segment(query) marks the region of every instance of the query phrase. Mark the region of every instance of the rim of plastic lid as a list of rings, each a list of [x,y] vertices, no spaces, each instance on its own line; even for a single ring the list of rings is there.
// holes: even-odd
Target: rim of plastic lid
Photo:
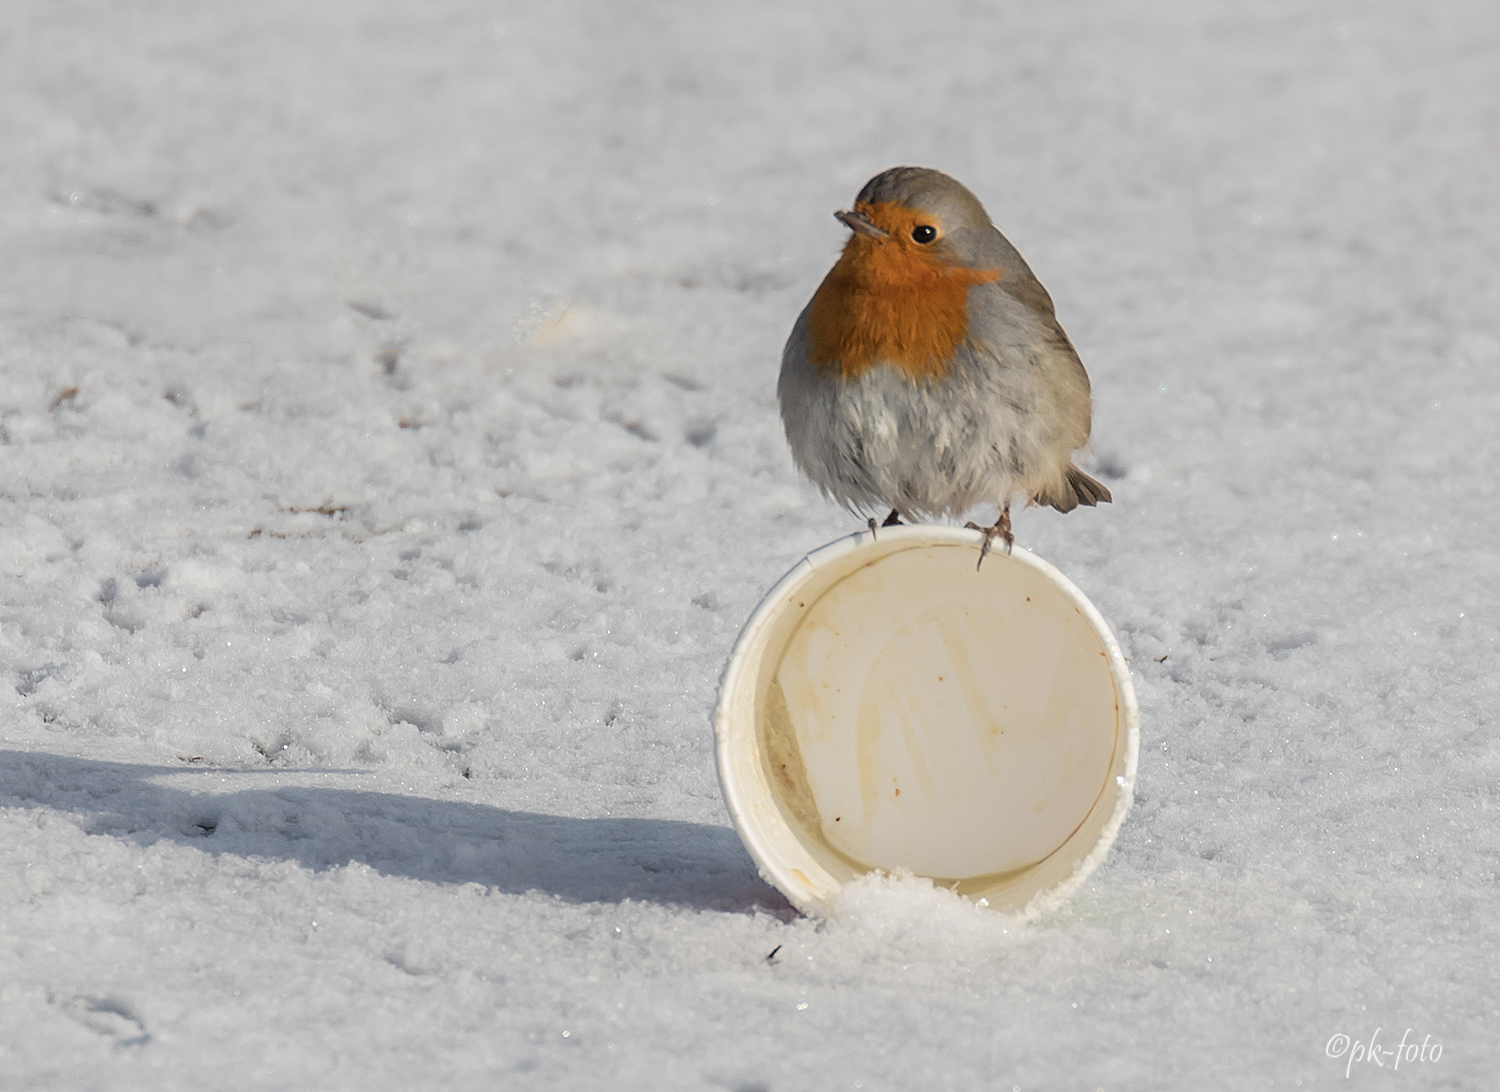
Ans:
[[[982,533],[949,525],[901,525],[856,533],[826,544],[802,557],[765,595],[742,627],[722,674],[714,717],[718,774],[726,805],[736,830],[763,877],[802,912],[825,917],[843,884],[817,864],[776,804],[759,758],[757,724],[736,725],[734,706],[742,702],[755,709],[754,688],[758,683],[769,630],[788,608],[790,593],[850,554],[866,550],[885,556],[930,545],[967,546],[978,552]],[[1115,802],[1092,847],[1064,878],[1037,892],[1015,913],[1023,919],[1036,916],[1070,896],[1105,859],[1132,804],[1139,750],[1139,712],[1128,668],[1113,633],[1093,603],[1061,571],[1028,550],[1018,547],[1009,555],[993,550],[984,564],[1014,562],[1031,567],[1068,598],[1090,624],[1105,652],[1119,704],[1117,726],[1125,731],[1123,769],[1115,777]],[[1110,771],[1121,765],[1118,747]]]

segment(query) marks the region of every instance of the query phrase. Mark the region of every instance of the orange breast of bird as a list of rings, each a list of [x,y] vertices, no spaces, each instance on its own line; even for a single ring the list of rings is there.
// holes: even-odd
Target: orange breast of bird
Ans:
[[[995,282],[1004,270],[949,266],[938,259],[934,252],[911,240],[911,228],[924,221],[920,212],[892,202],[860,203],[857,208],[891,236],[881,241],[855,233],[815,294],[808,311],[809,346],[813,365],[820,371],[852,379],[881,362],[901,369],[914,381],[944,376],[968,329],[967,292],[972,285]]]

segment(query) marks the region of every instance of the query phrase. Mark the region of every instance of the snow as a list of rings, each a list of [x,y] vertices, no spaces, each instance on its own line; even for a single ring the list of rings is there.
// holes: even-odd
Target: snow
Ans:
[[[0,39],[0,1024],[0,1083],[9,1088],[1050,1088],[1481,1087],[1496,1065],[1500,988],[1497,683],[1500,225],[1500,15],[1491,3],[1145,3],[1077,5],[497,5],[471,1],[243,5],[18,1]],[[794,473],[773,403],[780,342],[840,245],[839,209],[876,170],[901,162],[938,166],[970,184],[1047,285],[1096,385],[1095,465],[1116,497],[1097,512],[1021,514],[1017,539],[1059,567],[1099,605],[1132,662],[1144,726],[1137,803],[1106,863],[1060,911],[1022,925],[900,876],[852,885],[828,923],[801,919],[756,875],[719,802],[708,716],[723,658],[760,595],[805,552],[856,528]],[[1390,1051],[1408,1028],[1444,1050],[1393,1069],[1328,1055],[1336,1033]]]

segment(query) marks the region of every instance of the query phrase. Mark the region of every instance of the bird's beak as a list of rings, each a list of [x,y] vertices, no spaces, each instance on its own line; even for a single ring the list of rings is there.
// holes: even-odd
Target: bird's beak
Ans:
[[[877,240],[884,240],[890,237],[888,233],[879,227],[864,214],[860,212],[844,210],[834,212],[835,217],[856,233]]]

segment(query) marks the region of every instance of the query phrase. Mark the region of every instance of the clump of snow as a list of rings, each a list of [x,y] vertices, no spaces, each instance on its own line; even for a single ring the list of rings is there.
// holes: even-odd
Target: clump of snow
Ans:
[[[891,873],[872,872],[845,885],[832,900],[829,931],[851,956],[884,960],[896,959],[948,965],[996,957],[1004,953],[1007,944],[1025,929],[1023,924],[1013,917],[996,913],[927,879],[899,870]]]
[[[1320,1087],[1343,1079],[1332,1036],[1393,1046],[1406,1027],[1445,1046],[1438,1062],[1356,1069],[1347,1083],[1480,1087],[1496,1064],[1496,553],[1496,132],[1493,5],[1054,5],[904,8],[418,4],[109,4],[23,5],[0,54],[0,976],[0,1072],[17,1087],[1182,1088]],[[1137,803],[1108,861],[1069,902],[1021,925],[899,876],[851,884],[830,922],[802,920],[756,874],[721,808],[707,718],[722,660],[761,593],[807,551],[852,529],[792,469],[773,400],[781,340],[842,242],[831,215],[876,171],[905,161],[943,168],[971,185],[1046,283],[1095,383],[1095,466],[1117,498],[1096,512],[1020,514],[1016,533],[1096,602],[1132,663],[1143,719]]]

